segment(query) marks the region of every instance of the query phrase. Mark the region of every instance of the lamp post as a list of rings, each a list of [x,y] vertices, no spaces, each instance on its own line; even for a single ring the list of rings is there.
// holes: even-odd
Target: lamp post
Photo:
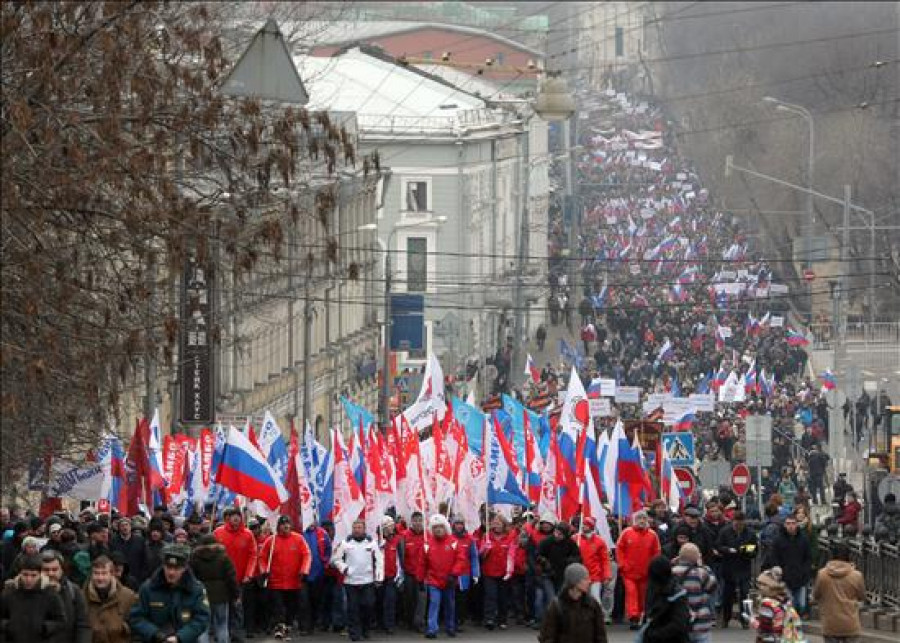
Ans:
[[[790,112],[799,115],[807,121],[808,125],[808,152],[807,185],[810,191],[807,195],[807,210],[809,213],[809,220],[810,232],[812,232],[815,222],[814,197],[811,191],[813,190],[815,157],[814,155],[815,145],[815,135],[814,120],[810,111],[803,106],[783,101],[771,96],[765,96],[762,101],[775,105],[776,110]]]
[[[423,222],[414,221],[400,222],[394,224],[388,236],[387,243],[383,245],[379,239],[385,259],[384,264],[385,292],[384,303],[384,330],[382,368],[382,377],[380,399],[381,424],[384,431],[388,429],[390,421],[390,410],[389,406],[391,373],[390,364],[391,294],[392,283],[391,278],[391,249],[394,237],[398,230],[423,227],[430,228],[439,226],[447,221],[447,217],[442,215]],[[378,228],[373,224],[367,224],[359,229],[371,230]]]
[[[519,365],[523,330],[523,275],[525,268],[529,230],[529,196],[530,174],[529,133],[528,123],[532,114],[528,114],[523,119],[523,194],[522,214],[520,227],[516,282],[514,302],[514,337],[510,367],[509,382],[518,373],[523,372]],[[575,112],[575,100],[568,91],[566,82],[557,72],[548,74],[541,84],[537,95],[532,106],[533,112],[546,121],[556,122],[569,120]],[[567,163],[571,164],[571,154],[569,150]],[[567,193],[571,187],[570,180],[567,184]],[[566,149],[570,148],[570,142],[566,140]],[[567,195],[567,201],[571,201],[571,193]]]

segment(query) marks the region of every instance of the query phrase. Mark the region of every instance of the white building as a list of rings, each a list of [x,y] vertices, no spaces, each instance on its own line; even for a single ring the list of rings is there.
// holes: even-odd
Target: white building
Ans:
[[[523,170],[524,130],[528,133],[530,168],[528,179],[529,253],[543,258],[547,248],[548,160],[546,123],[535,117],[526,122],[512,110],[502,108],[422,70],[403,66],[381,53],[366,47],[349,49],[329,58],[303,56],[294,58],[311,95],[310,107],[357,113],[361,153],[378,150],[382,167],[391,171],[378,214],[378,229],[368,241],[392,254],[394,281],[392,292],[424,294],[426,341],[424,351],[400,355],[400,365],[417,363],[429,350],[441,357],[448,374],[470,356],[493,354],[504,334],[500,319],[511,319],[518,250],[525,194]],[[529,265],[528,282],[545,283],[545,261]],[[542,311],[529,317],[532,328],[543,320]],[[380,311],[381,298],[366,300]],[[435,226],[436,219],[445,217],[447,222]]]

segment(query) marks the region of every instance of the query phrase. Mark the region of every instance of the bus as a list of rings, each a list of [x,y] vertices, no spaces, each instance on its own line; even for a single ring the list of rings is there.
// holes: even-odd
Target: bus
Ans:
[[[900,405],[887,406],[885,410],[885,416],[882,423],[884,443],[888,450],[890,457],[890,469],[892,473],[900,473]],[[876,443],[879,441],[876,437]]]

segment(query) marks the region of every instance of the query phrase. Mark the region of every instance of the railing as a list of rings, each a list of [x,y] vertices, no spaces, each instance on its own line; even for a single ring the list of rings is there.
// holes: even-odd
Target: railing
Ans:
[[[900,323],[894,322],[848,323],[846,330],[846,343],[853,344],[900,345]],[[831,348],[834,335],[834,326],[829,323],[815,323],[808,326],[813,336],[813,348],[827,350]]]
[[[831,533],[819,536],[819,559],[816,563],[817,568],[823,566],[830,559],[833,548],[839,543],[844,543],[849,547],[851,561],[864,577],[867,598],[865,608],[881,612],[900,613],[900,545],[884,541],[878,542],[868,536],[849,538],[842,538]]]

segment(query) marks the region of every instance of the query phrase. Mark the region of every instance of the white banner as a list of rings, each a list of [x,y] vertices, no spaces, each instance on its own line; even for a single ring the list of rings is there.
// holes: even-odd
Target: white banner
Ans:
[[[641,387],[629,387],[617,386],[615,393],[615,401],[619,403],[624,403],[639,404],[642,391]]]
[[[589,399],[590,415],[592,417],[610,417],[612,414],[610,399],[606,398],[596,398],[592,399]]]
[[[50,483],[48,487],[48,497],[64,497],[78,500],[97,501],[100,496],[104,479],[103,467],[99,464],[81,466],[65,462],[55,462],[52,468]]]
[[[701,394],[697,393],[689,394],[689,399],[694,405],[698,412],[714,412],[715,397],[714,394],[710,393]]]
[[[669,400],[673,399],[673,395],[670,393],[653,393],[648,396],[647,404],[650,405],[652,409],[654,409],[664,405]]]
[[[787,285],[777,284],[770,284],[770,294],[786,294],[789,292],[789,288]]]
[[[770,327],[774,328],[779,327],[783,327],[784,322],[784,318],[781,316],[772,316],[769,323]]]
[[[616,393],[616,383],[614,379],[594,378],[591,382],[589,390],[589,393],[596,393],[598,389],[600,397],[615,397]]]

